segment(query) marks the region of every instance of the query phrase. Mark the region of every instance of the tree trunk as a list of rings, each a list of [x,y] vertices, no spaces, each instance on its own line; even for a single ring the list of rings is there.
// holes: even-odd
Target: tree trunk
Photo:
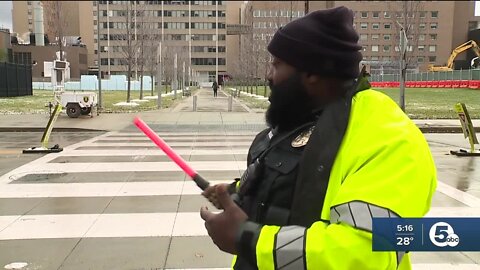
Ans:
[[[143,81],[144,63],[144,41],[143,26],[143,22],[142,25],[142,29],[141,46],[141,52],[140,59],[141,63],[140,68],[140,100],[144,99],[143,98]]]
[[[143,56],[143,52],[141,57],[142,61],[140,68],[140,98],[142,101],[143,97],[143,75],[144,71]]]
[[[131,80],[132,64],[132,50],[130,30],[130,15],[131,17],[130,10],[130,2],[127,2],[127,38],[128,60],[127,81],[127,103],[130,103]]]
[[[267,97],[267,82],[268,81],[264,80],[264,97]]]
[[[150,72],[151,82],[151,96],[155,95],[154,94],[154,79],[153,81],[154,76],[153,71],[153,67]]]

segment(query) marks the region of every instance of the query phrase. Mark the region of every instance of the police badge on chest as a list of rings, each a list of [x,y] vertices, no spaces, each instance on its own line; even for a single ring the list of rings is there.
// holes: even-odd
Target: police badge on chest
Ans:
[[[308,142],[311,135],[315,127],[314,125],[307,130],[298,135],[292,142],[291,145],[292,147],[297,148],[305,146]]]

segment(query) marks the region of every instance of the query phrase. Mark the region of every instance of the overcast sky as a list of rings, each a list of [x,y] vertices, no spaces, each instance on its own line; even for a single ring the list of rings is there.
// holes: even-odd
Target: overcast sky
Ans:
[[[9,28],[11,31],[12,29],[12,24],[11,13],[12,5],[11,1],[0,1],[0,27],[5,28]]]
[[[12,32],[12,20],[11,16],[12,2],[10,1],[0,1],[0,27],[5,28],[9,28]],[[480,16],[480,8],[479,1],[476,1],[475,12],[475,16]]]

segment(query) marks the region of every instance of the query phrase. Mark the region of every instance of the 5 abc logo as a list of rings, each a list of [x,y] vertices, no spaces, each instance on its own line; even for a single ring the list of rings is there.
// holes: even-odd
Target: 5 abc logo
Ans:
[[[447,246],[454,247],[458,245],[460,241],[459,236],[454,233],[453,227],[449,224],[445,222],[437,222],[430,228],[429,235],[430,241],[435,245],[439,247],[445,247]]]

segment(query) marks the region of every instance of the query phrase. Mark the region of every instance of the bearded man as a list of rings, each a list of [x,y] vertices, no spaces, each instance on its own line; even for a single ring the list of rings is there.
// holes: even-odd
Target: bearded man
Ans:
[[[408,252],[372,252],[372,219],[376,217],[422,217],[429,209],[436,185],[436,169],[426,140],[417,127],[389,97],[371,89],[364,72],[359,73],[359,65],[362,58],[357,34],[353,26],[353,12],[345,7],[317,11],[291,22],[277,31],[267,48],[274,58],[268,76],[271,90],[270,105],[265,115],[269,128],[257,134],[249,150],[246,170],[241,179],[231,184],[221,184],[207,188],[202,194],[224,212],[215,215],[203,206],[200,213],[205,222],[205,226],[214,243],[223,251],[236,255],[232,267],[239,270],[265,269],[411,269]]]

